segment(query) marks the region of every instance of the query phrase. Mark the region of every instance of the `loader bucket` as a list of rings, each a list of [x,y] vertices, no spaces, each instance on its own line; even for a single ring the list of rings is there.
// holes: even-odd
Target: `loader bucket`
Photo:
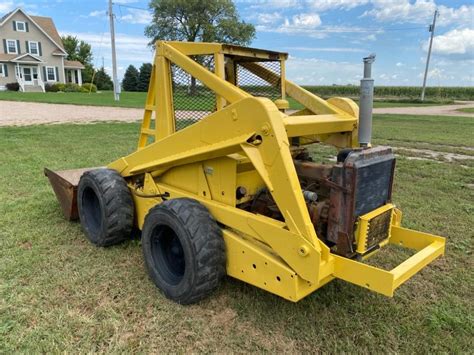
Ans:
[[[78,219],[77,198],[77,186],[82,175],[87,171],[96,169],[98,168],[89,168],[55,171],[45,168],[44,173],[48,178],[60,205],[65,218],[70,221]]]

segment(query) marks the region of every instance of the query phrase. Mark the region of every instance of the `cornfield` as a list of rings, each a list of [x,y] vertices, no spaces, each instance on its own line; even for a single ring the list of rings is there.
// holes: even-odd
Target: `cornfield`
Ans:
[[[426,87],[425,97],[432,100],[441,99],[474,100],[474,87]],[[395,86],[376,86],[374,90],[374,96],[377,98],[388,98],[411,99],[418,99],[421,94],[421,87]],[[359,95],[359,86],[305,86],[306,89],[319,96],[325,97],[338,96],[353,97],[357,98]]]

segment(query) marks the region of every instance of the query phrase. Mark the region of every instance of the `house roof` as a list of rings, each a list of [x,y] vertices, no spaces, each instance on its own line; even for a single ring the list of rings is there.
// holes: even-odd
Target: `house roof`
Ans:
[[[48,17],[36,16],[30,16],[59,46],[62,49],[64,49],[62,41],[60,36],[52,19],[52,18]]]
[[[19,63],[23,62],[27,62],[32,63],[30,62],[37,63],[41,63],[43,62],[40,58],[28,53],[24,53],[26,54],[22,54],[12,59],[11,58],[11,62],[19,62]]]
[[[66,68],[70,68],[83,69],[85,68],[83,64],[81,62],[77,61],[72,61],[64,60],[64,67]]]
[[[0,62],[4,62],[9,61],[17,57],[17,54],[10,54],[0,53]]]
[[[13,11],[9,11],[11,12],[6,13],[4,16],[0,17],[0,23],[1,23],[12,14]]]
[[[34,16],[30,16],[26,13],[20,8],[18,8],[6,14],[0,18],[0,27],[4,25],[8,19],[16,13],[20,12],[29,19],[30,19],[32,23],[50,39],[58,48],[61,52],[62,55],[66,55],[61,38],[58,33],[53,21],[50,17]]]

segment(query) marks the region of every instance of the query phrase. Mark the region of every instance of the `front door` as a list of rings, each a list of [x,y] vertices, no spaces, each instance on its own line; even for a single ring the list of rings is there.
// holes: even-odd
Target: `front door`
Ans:
[[[23,79],[25,84],[30,85],[34,84],[33,83],[33,80],[32,69],[29,67],[22,67]]]

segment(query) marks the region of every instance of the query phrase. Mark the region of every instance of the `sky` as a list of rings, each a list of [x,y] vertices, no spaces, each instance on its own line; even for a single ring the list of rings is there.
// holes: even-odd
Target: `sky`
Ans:
[[[236,0],[235,4],[242,20],[254,24],[256,29],[256,38],[252,43],[252,47],[288,52],[287,77],[300,84],[327,85],[358,85],[363,69],[362,58],[373,52],[377,55],[373,68],[373,75],[376,85],[391,85],[418,86],[422,83],[430,34],[428,28],[436,8],[440,12],[437,20],[428,80],[428,86],[474,86],[474,1],[462,0],[254,0]],[[17,7],[22,7],[28,14],[52,17],[60,34],[76,36],[92,45],[95,65],[111,70],[111,49],[106,0],[0,0],[0,16]],[[127,66],[132,64],[138,67],[144,62],[152,62],[153,50],[148,46],[149,40],[144,34],[144,28],[152,20],[147,0],[114,0],[114,11],[116,18],[116,39],[119,77],[122,77]]]

